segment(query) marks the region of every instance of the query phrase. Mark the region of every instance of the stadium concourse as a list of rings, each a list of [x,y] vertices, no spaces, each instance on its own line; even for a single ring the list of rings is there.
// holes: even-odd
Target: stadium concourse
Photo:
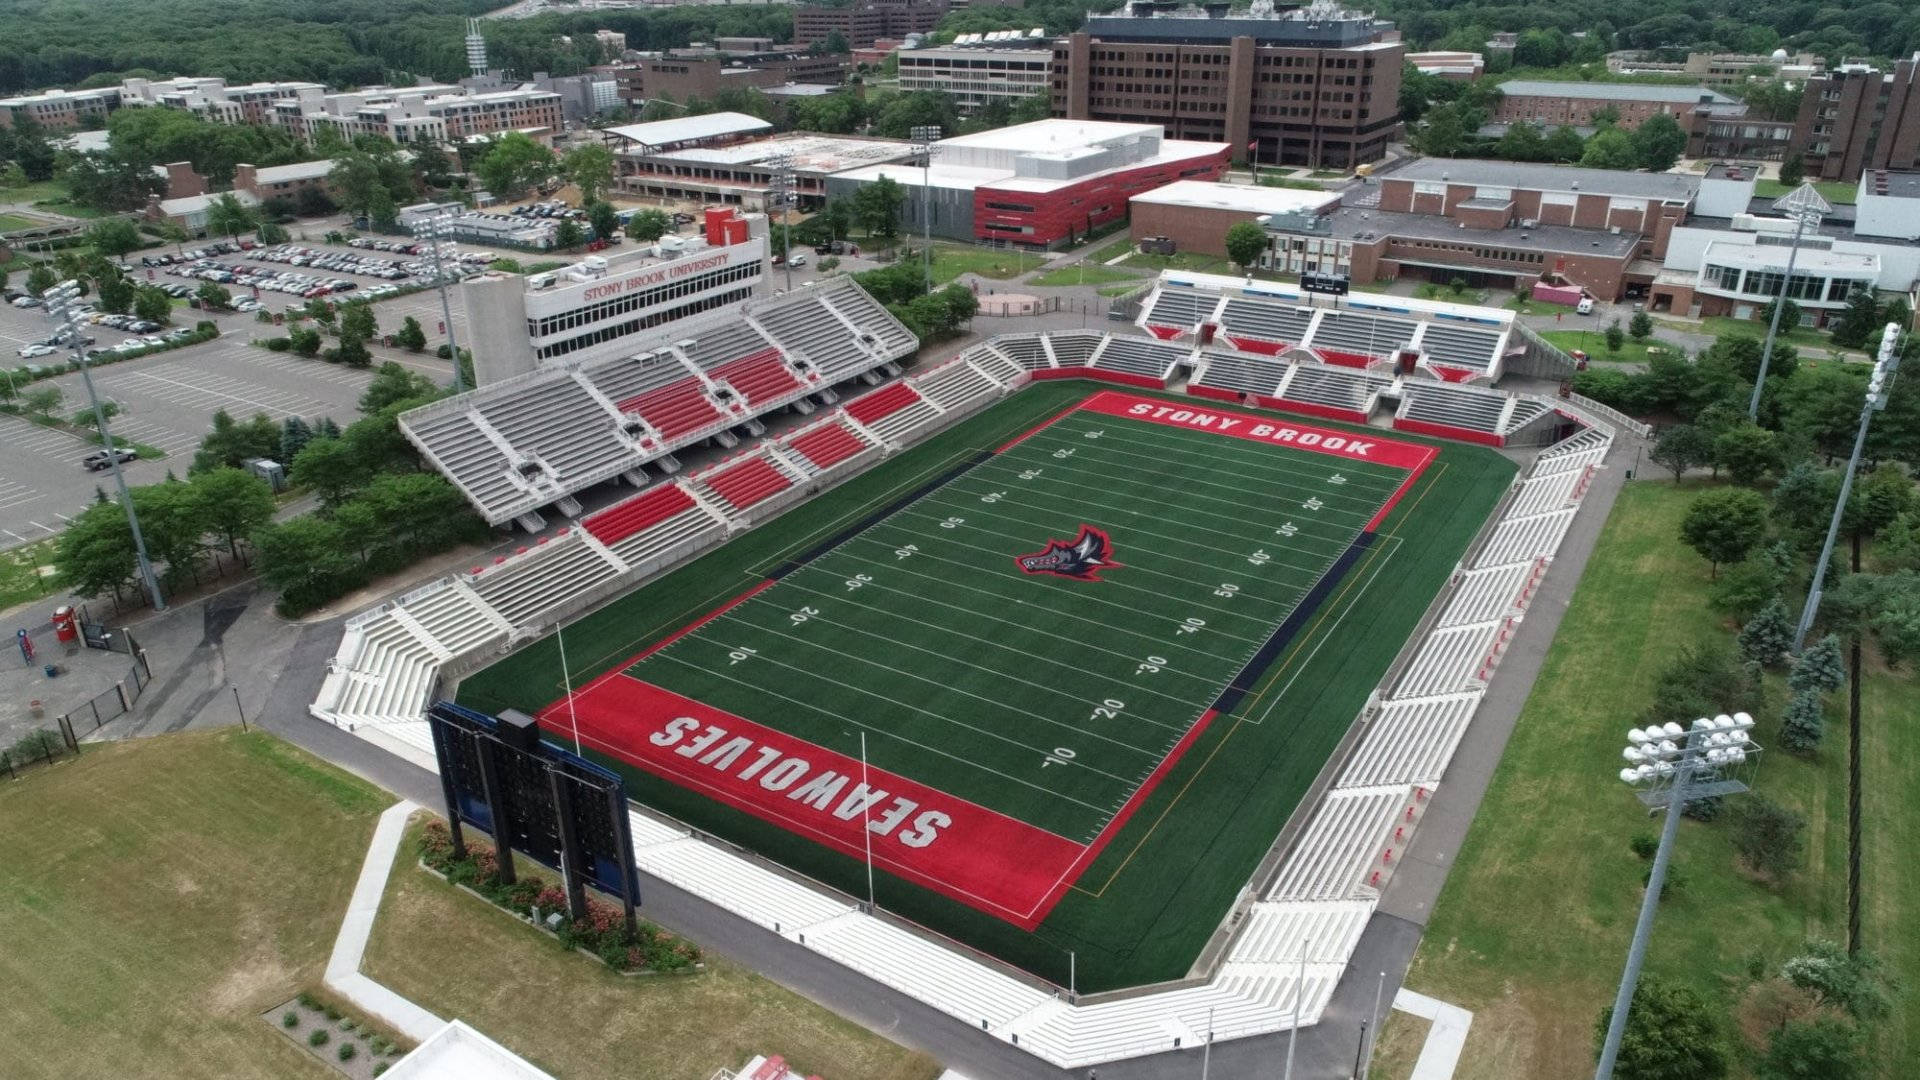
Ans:
[[[1078,378],[1152,391],[1183,387],[1188,395],[1361,423],[1395,400],[1394,428],[1494,445],[1549,442],[1512,486],[1393,665],[1299,819],[1303,824],[1255,875],[1202,974],[1145,992],[1084,997],[865,909],[862,904],[637,806],[631,814],[639,868],[1058,1067],[1078,1067],[1269,1032],[1316,1023],[1448,763],[1612,441],[1614,419],[1582,403],[1441,381],[1422,346],[1448,337],[1451,363],[1464,363],[1448,312],[1420,311],[1414,333],[1357,361],[1312,348],[1328,312],[1310,308],[1308,334],[1267,333],[1275,349],[1216,348],[1207,321],[1231,322],[1262,300],[1234,294],[1236,279],[1206,302],[1209,283],[1171,285],[1205,305],[1153,337],[1079,331],[1004,335],[968,347],[952,360],[842,404],[813,393],[809,421],[706,468],[671,476],[494,564],[447,576],[351,618],[311,713],[429,770],[435,762],[423,712],[442,685],[596,606],[1040,380]],[[564,430],[575,409],[599,419],[611,402],[637,399],[594,391],[593,375],[565,370],[526,378],[530,397],[560,381],[576,388],[529,408],[543,430]],[[808,375],[806,325],[756,315],[735,325],[773,341],[796,377]],[[697,336],[664,349],[678,376],[706,372]],[[1489,381],[1506,353],[1506,337],[1470,326]],[[846,288],[789,302],[841,309],[859,302]],[[453,409],[511,464],[474,405]],[[638,459],[674,440],[652,419],[653,447],[626,446]],[[484,409],[513,409],[518,396],[491,388]],[[704,377],[697,388],[715,410],[728,400]],[[1170,287],[1164,280],[1142,311],[1159,309]],[[602,431],[617,443],[630,434],[611,420]],[[883,349],[855,363],[884,370]],[[718,352],[770,347],[746,340]],[[1305,308],[1282,301],[1261,315]]]

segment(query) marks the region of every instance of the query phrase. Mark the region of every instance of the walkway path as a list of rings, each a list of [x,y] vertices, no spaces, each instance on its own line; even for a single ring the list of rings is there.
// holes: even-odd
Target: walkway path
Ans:
[[[387,809],[380,817],[325,972],[324,983],[355,1005],[418,1043],[428,1040],[446,1026],[447,1022],[364,975],[359,970],[409,818],[420,807],[405,799]]]

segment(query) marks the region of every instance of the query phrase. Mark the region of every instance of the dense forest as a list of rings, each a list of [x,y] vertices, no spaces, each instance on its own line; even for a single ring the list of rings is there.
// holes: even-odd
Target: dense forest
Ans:
[[[0,91],[108,83],[130,74],[223,76],[235,82],[295,78],[345,86],[415,79],[454,79],[464,74],[463,19],[500,6],[500,0],[17,0],[0,0]],[[1499,3],[1494,0],[1349,0],[1396,21],[1413,47],[1478,49],[1493,31],[1532,31],[1525,67],[1551,67],[1615,47],[1672,50],[1703,48],[1765,52],[1777,47],[1817,52],[1833,63],[1849,57],[1899,57],[1920,51],[1920,4],[1883,2],[1846,5],[1801,0],[1640,0],[1624,7],[1595,9],[1544,0]],[[634,49],[662,49],[725,34],[791,40],[791,11],[783,5],[692,5],[619,11],[553,13],[526,20],[488,20],[483,24],[492,63],[522,76],[537,70],[569,75],[600,59],[592,30],[619,29]],[[943,26],[947,33],[1040,26],[1056,34],[1076,28],[1087,10],[1115,7],[1118,0],[1030,0],[1025,9],[995,7],[956,11]],[[1579,32],[1587,32],[1588,44],[1570,44]]]

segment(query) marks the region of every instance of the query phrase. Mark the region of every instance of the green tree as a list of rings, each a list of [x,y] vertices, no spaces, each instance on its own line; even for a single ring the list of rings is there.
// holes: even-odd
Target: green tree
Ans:
[[[1543,147],[1543,161],[1567,164],[1579,164],[1584,156],[1586,139],[1570,126],[1562,125],[1547,135]]]
[[[956,327],[970,319],[977,313],[979,305],[978,299],[972,290],[955,282],[940,290],[936,296],[946,308],[948,325]]]
[[[619,221],[617,211],[608,203],[602,201],[589,204],[587,208],[588,219],[593,229],[596,239],[606,241],[612,239],[613,233],[619,229]]]
[[[414,316],[409,315],[404,317],[402,327],[393,335],[396,344],[411,351],[419,352],[426,346],[427,340],[422,327]]]
[[[1724,469],[1735,483],[1750,486],[1760,483],[1765,476],[1781,467],[1783,457],[1776,433],[1743,420],[1713,439],[1713,463],[1717,469]]]
[[[221,535],[230,554],[239,558],[239,540],[270,520],[276,510],[271,488],[265,480],[241,469],[219,468],[196,474],[191,482],[198,498],[198,512],[206,530]]]
[[[262,222],[256,230],[256,238],[259,243],[267,245],[278,245],[287,243],[291,237],[288,231],[283,225],[272,222]]]
[[[1812,995],[1818,1004],[1840,1010],[1858,1021],[1870,1022],[1882,1019],[1891,1012],[1891,986],[1877,955],[1864,949],[1850,952],[1836,943],[1816,940],[1807,943],[1802,953],[1782,964],[1782,975],[1788,982]]]
[[[571,250],[579,247],[584,241],[584,234],[577,222],[570,218],[561,220],[557,227],[554,236],[554,246],[561,250]]]
[[[300,450],[314,438],[314,434],[310,426],[299,416],[288,416],[283,423],[280,450],[276,460],[284,466],[290,467]]]
[[[1545,136],[1540,128],[1530,123],[1514,122],[1495,144],[1494,155],[1505,160],[1524,162],[1546,161],[1548,150]]]
[[[258,556],[259,577],[266,584],[282,592],[282,611],[299,612],[325,602],[358,580],[361,572],[348,536],[336,524],[319,515],[303,515],[282,523],[271,523],[257,530],[251,538]]]
[[[1873,288],[1861,288],[1849,294],[1846,306],[1837,318],[1829,326],[1832,341],[1837,345],[1855,349],[1864,348],[1881,333],[1884,323],[1880,317],[1880,308]]]
[[[116,314],[125,314],[130,310],[136,296],[136,285],[122,276],[101,278],[96,285],[96,303],[101,310]]]
[[[474,172],[489,192],[500,198],[510,198],[551,176],[556,165],[552,152],[522,132],[507,133],[494,141],[486,153],[474,166]]]
[[[172,307],[172,297],[155,286],[137,287],[133,303],[133,311],[139,318],[156,323],[167,323],[171,321]]]
[[[97,501],[72,520],[55,548],[52,560],[60,587],[87,598],[95,598],[111,592],[117,596],[120,588],[132,579],[136,566],[136,554],[126,515],[118,503]]]
[[[222,468],[240,468],[247,460],[255,458],[273,458],[280,448],[281,428],[264,413],[256,413],[247,421],[239,422],[223,409],[214,413],[210,432],[204,437],[189,469],[191,475]]]
[[[378,329],[372,304],[365,301],[354,301],[341,306],[338,311],[339,331],[343,343],[349,339],[364,342],[377,336]]]
[[[1856,490],[1861,507],[1862,525],[1866,533],[1874,534],[1891,525],[1894,520],[1915,506],[1914,482],[1895,464],[1883,464],[1857,481]]]
[[[656,209],[645,209],[637,212],[631,216],[625,228],[626,234],[629,238],[644,242],[654,241],[672,229],[672,220],[666,212]]]
[[[1618,318],[1609,323],[1604,332],[1604,339],[1607,350],[1611,353],[1619,353],[1624,346],[1626,338]]]
[[[1654,326],[1651,317],[1644,311],[1637,311],[1629,321],[1627,329],[1631,337],[1638,341],[1645,341],[1651,337],[1654,331]]]
[[[153,562],[166,566],[161,578],[171,589],[189,580],[198,584],[199,562],[205,551],[205,536],[198,494],[191,485],[170,476],[168,482],[132,488],[130,492],[141,523],[141,532]]]
[[[372,365],[372,355],[366,346],[365,339],[343,335],[338,346],[326,354],[326,359],[355,368],[366,368]]]
[[[126,218],[113,217],[99,220],[87,230],[87,242],[103,254],[117,258],[141,247],[144,243],[135,224]]]
[[[1757,493],[1746,489],[1735,488],[1709,491],[1698,496],[1688,510],[1681,527],[1681,539],[1710,563],[1715,577],[1720,564],[1738,562],[1754,550],[1763,538],[1767,529],[1768,509],[1766,500]]]
[[[1602,129],[1586,141],[1579,163],[1582,167],[1621,170],[1633,170],[1641,166],[1641,155],[1630,134],[1612,126]]]
[[[1747,661],[1765,666],[1772,666],[1780,662],[1790,651],[1792,640],[1792,626],[1784,603],[1776,594],[1771,601],[1743,625],[1738,637],[1741,654]]]
[[[374,415],[396,402],[437,395],[438,389],[430,379],[410,371],[401,364],[389,361],[380,365],[358,402],[361,414]]]
[[[1673,167],[1686,150],[1687,136],[1672,115],[1663,111],[1650,116],[1632,132],[1632,141],[1638,156],[1638,165],[1654,173],[1665,172]]]
[[[244,204],[231,192],[220,196],[209,205],[207,211],[207,230],[210,235],[233,237],[252,230],[259,224],[259,216],[252,208]]]
[[[51,265],[44,263],[36,263],[29,271],[25,280],[26,291],[35,296],[40,296],[60,282],[59,277]]]
[[[1871,1075],[1858,1030],[1833,1017],[1814,1017],[1809,1019],[1789,1021],[1771,1035],[1765,1056],[1757,1064],[1755,1074],[1760,1080],[1862,1080]]]
[[[1788,750],[1801,753],[1810,753],[1817,749],[1824,733],[1824,708],[1820,694],[1812,691],[1801,691],[1792,696],[1783,718],[1779,739],[1781,746]]]
[[[214,281],[201,282],[196,291],[196,295],[203,309],[221,311],[230,310],[232,306],[232,296],[229,290]]]
[[[1789,332],[1800,325],[1803,317],[1802,309],[1799,304],[1790,298],[1783,299],[1777,297],[1761,305],[1756,311],[1756,320],[1763,325],[1772,326],[1773,311],[1776,306],[1781,306],[1780,326],[1783,332]],[[1776,372],[1770,364],[1769,376],[1777,374],[1787,375],[1791,372]]]
[[[1879,562],[1891,571],[1910,570],[1920,570],[1920,516],[1910,512],[1899,516],[1876,536],[1875,551]]]
[[[20,396],[21,408],[30,416],[50,418],[61,402],[63,395],[58,386],[46,386],[28,390]]]
[[[320,352],[323,342],[319,331],[309,328],[295,327],[288,332],[292,350],[299,355],[311,358]]]
[[[566,154],[560,165],[561,173],[578,188],[581,206],[590,206],[598,201],[603,193],[611,188],[614,180],[616,162],[613,154],[603,143],[589,142],[577,146]]]
[[[1808,366],[1795,372],[1781,406],[1782,426],[1787,433],[1809,441],[1830,461],[1851,451],[1866,390],[1867,372],[1862,366],[1830,363]]]
[[[1809,647],[1796,659],[1788,678],[1788,685],[1797,692],[1830,693],[1837,690],[1846,682],[1846,672],[1842,660],[1840,642],[1836,635],[1829,634]]]
[[[314,493],[327,508],[340,505],[367,481],[370,471],[359,461],[351,443],[342,438],[316,438],[307,443],[293,460],[290,475],[294,483]]]
[[[1455,103],[1448,103],[1430,111],[1415,138],[1416,148],[1426,155],[1434,157],[1453,157],[1465,148],[1470,132],[1466,126],[1460,109]]]
[[[1801,866],[1804,856],[1806,822],[1804,816],[1757,794],[1750,794],[1737,805],[1730,835],[1735,852],[1748,867],[1777,881]]]
[[[1711,1020],[1716,1013],[1690,988],[1654,975],[1643,975],[1634,990],[1616,1068],[1616,1076],[1638,1080],[1718,1080],[1726,1075],[1728,1066],[1722,1038]],[[1612,1005],[1604,1007],[1596,1024],[1595,1046],[1601,1045],[1611,1021]]]
[[[1680,424],[1663,428],[1649,456],[1651,460],[1672,472],[1677,484],[1687,470],[1712,463],[1714,442],[1703,430],[1692,425]]]
[[[1226,252],[1229,258],[1246,272],[1250,272],[1262,254],[1267,250],[1268,238],[1265,230],[1256,223],[1243,221],[1236,223],[1227,229],[1224,240]]]
[[[900,211],[905,201],[905,192],[891,177],[884,177],[862,186],[853,198],[853,212],[855,217],[870,236],[889,238],[898,236]]]
[[[87,428],[96,428],[99,418],[92,406],[76,411],[71,422],[76,426]],[[109,421],[121,412],[118,402],[108,401],[101,401],[99,412],[105,415]]]
[[[1786,155],[1779,167],[1778,179],[1781,183],[1789,187],[1798,187],[1804,180],[1804,159],[1801,151],[1795,150]]]

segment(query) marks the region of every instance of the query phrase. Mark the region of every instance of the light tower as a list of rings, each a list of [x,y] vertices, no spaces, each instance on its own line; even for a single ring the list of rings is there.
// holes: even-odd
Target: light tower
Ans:
[[[467,32],[465,38],[465,49],[471,75],[476,78],[484,76],[488,73],[486,44],[477,18],[469,18],[467,26]]]

